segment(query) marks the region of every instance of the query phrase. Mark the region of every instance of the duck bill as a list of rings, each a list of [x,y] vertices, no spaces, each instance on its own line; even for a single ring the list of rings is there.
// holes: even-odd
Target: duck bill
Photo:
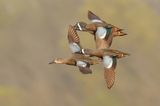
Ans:
[[[123,53],[125,54],[123,55],[130,56],[130,54],[128,53]]]
[[[128,53],[122,53],[122,54],[117,56],[118,59],[128,56],[130,56],[130,54]]]
[[[124,36],[128,34],[121,31],[119,31],[118,34],[120,36]]]
[[[125,29],[121,29],[117,27],[114,27],[114,30],[117,31],[123,31]]]
[[[117,31],[123,31],[125,29],[122,29],[118,28]]]
[[[55,61],[52,61],[47,64],[55,64]]]

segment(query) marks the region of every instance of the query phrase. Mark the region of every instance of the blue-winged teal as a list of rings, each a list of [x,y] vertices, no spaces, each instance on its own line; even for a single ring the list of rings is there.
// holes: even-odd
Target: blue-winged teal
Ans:
[[[87,49],[83,49],[84,54],[92,56],[95,56],[101,58],[103,62],[105,72],[104,70],[104,77],[106,81],[107,85],[107,86],[109,89],[113,86],[115,79],[115,70],[117,63],[117,59],[124,57],[130,54],[126,53],[116,50],[110,49],[101,49],[97,50]]]
[[[124,29],[121,29],[113,25],[109,24],[102,20],[100,18],[90,11],[88,11],[88,19],[92,22],[91,24],[87,24],[84,22],[79,22],[74,25],[74,28],[79,31],[86,31],[94,35],[94,37],[96,44],[96,48],[99,49],[104,49],[110,47],[112,43],[113,37],[119,36],[123,36],[127,34],[121,31]]]
[[[76,31],[75,31],[74,27],[70,25],[68,31],[68,36],[69,46],[72,52],[72,56],[69,58],[65,59],[59,58],[55,59],[48,64],[52,64],[54,63],[59,64],[65,64],[75,66],[77,66],[82,73],[85,74],[92,73],[92,70],[90,69],[90,65],[92,65],[100,63],[102,61],[95,59],[91,59],[91,58],[86,56],[82,54],[81,49],[82,51],[82,47],[80,45],[80,40],[79,36],[78,36]]]

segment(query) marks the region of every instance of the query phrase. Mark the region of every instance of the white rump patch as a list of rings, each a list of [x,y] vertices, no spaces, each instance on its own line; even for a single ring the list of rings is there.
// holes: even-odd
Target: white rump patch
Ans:
[[[100,39],[104,39],[106,37],[107,33],[107,29],[103,27],[98,27],[96,33],[96,37],[97,35]]]
[[[82,31],[82,28],[80,24],[78,23],[77,23],[79,30]]]
[[[69,46],[71,50],[73,53],[78,52],[81,50],[81,49],[77,43],[70,43]]]
[[[86,67],[87,65],[85,62],[81,61],[77,61],[76,65],[82,67]]]
[[[113,64],[113,59],[109,56],[103,56],[103,61],[104,67],[109,68],[111,68]]]
[[[102,21],[97,19],[93,19],[92,21],[91,19],[91,22],[96,23],[97,22],[102,23]]]

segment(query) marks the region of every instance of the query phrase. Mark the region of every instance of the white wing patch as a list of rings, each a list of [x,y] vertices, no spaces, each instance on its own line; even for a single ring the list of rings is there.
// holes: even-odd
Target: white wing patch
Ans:
[[[85,62],[81,61],[77,61],[77,64],[75,65],[82,67],[86,67],[87,65]]]
[[[109,56],[103,56],[103,61],[104,67],[109,68],[111,68],[113,64],[113,59]]]
[[[102,21],[97,19],[93,19],[92,21],[91,19],[91,22],[96,23],[97,22],[102,23]]]
[[[106,37],[107,33],[107,32],[106,28],[102,27],[98,27],[96,33],[96,37],[97,35],[100,39],[104,39]]]
[[[79,30],[82,31],[82,28],[80,24],[78,23],[77,23]]]
[[[73,53],[78,52],[81,50],[81,49],[77,43],[70,43],[69,46],[71,50]]]
[[[83,48],[82,50],[81,50],[84,55],[85,55],[85,52]]]

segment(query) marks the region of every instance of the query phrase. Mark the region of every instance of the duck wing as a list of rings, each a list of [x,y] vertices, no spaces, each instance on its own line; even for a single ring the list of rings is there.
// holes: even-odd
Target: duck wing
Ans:
[[[107,23],[99,17],[92,12],[90,11],[88,11],[88,18],[92,23],[96,23],[101,25],[99,26],[103,25],[101,26],[107,26],[109,28],[113,27],[112,26],[112,25]]]
[[[93,23],[104,23],[106,26],[115,28],[116,31],[122,31],[124,29],[119,28],[114,25],[108,23],[103,20],[92,12],[90,11],[88,11],[88,19]]]
[[[112,25],[107,23],[100,18],[92,12],[90,11],[88,11],[88,19],[94,24],[96,24],[97,28],[95,34],[96,35],[95,38],[96,44],[96,48],[99,49],[104,48],[102,47],[106,48],[110,47],[112,43]]]
[[[116,57],[107,56],[103,56],[104,71],[104,76],[107,86],[108,89],[112,89],[110,88],[114,85],[115,79],[115,70],[117,62],[117,61]]]
[[[103,20],[102,20],[96,15],[92,12],[90,11],[88,11],[88,19],[93,23],[103,23]]]
[[[79,65],[79,69],[82,74],[91,74],[92,72],[93,71],[89,68],[85,67],[80,67]]]
[[[76,65],[77,65],[81,73],[86,74],[91,74],[92,72],[92,70],[90,68],[90,64],[88,62],[82,61],[77,61]]]
[[[115,71],[114,70],[110,70],[106,68],[104,69],[105,71],[104,72],[104,76],[107,86],[108,89],[112,89],[110,88],[114,85],[115,79]]]
[[[81,51],[80,39],[76,31],[72,25],[69,25],[68,34],[68,38],[69,46],[73,54],[74,53],[80,53]]]

